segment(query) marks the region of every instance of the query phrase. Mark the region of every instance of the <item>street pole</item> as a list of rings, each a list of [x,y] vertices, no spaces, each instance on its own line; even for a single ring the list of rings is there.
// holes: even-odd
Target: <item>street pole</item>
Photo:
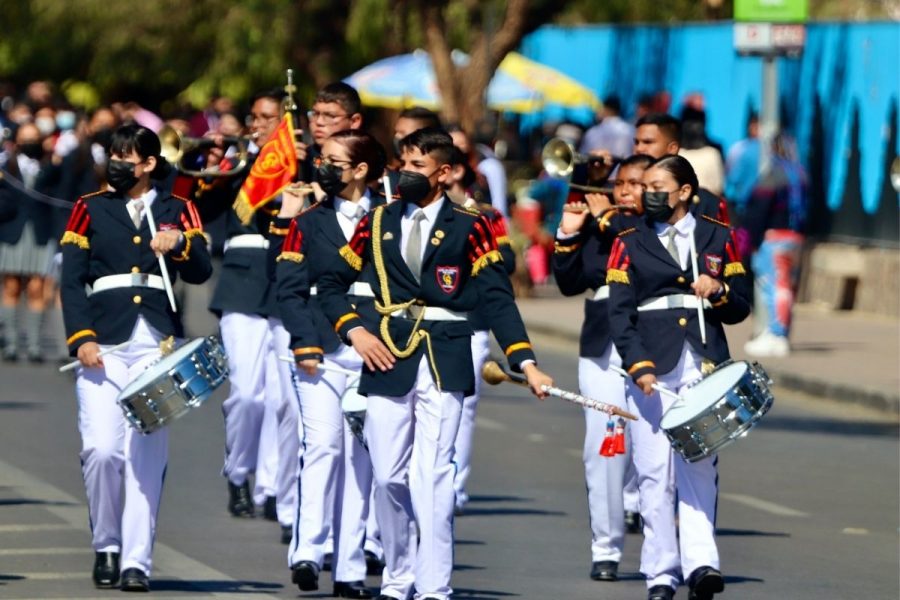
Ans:
[[[760,124],[760,157],[759,170],[760,174],[766,173],[772,160],[772,141],[780,129],[779,117],[779,100],[776,57],[774,53],[768,52],[763,58],[762,105]]]

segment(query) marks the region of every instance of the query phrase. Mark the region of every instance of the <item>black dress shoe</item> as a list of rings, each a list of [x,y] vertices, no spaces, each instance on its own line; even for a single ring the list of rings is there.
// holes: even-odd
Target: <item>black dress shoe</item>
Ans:
[[[95,561],[93,569],[93,579],[94,583],[97,588],[114,588],[118,583],[120,574],[119,557],[119,553],[113,552],[96,552]]]
[[[336,597],[345,598],[368,599],[373,598],[373,594],[365,585],[364,581],[355,581],[351,582],[335,582],[332,595]]]
[[[301,561],[292,567],[292,583],[296,584],[301,591],[313,591],[318,590],[318,579],[319,569],[317,565],[310,561]]]
[[[285,545],[289,545],[292,540],[293,531],[291,526],[281,526],[281,543]]]
[[[323,562],[322,571],[330,572],[332,569],[333,553],[326,553],[323,558]]]
[[[367,573],[368,576],[378,576],[382,575],[384,567],[384,563],[373,551],[366,550],[364,553],[365,557]]]
[[[643,523],[641,515],[639,513],[630,511],[625,511],[625,522],[626,532],[630,534],[637,534],[642,533]]]
[[[271,496],[266,496],[265,501],[263,507],[263,513],[264,519],[271,521],[278,521],[277,510],[277,502],[275,497]]]
[[[719,570],[709,566],[703,566],[698,568],[692,573],[688,579],[689,593],[688,600],[711,600],[716,593],[721,593],[724,589],[724,578]]]
[[[618,563],[614,561],[597,561],[592,563],[592,567],[590,575],[590,579],[597,581],[618,581]]]
[[[229,497],[228,509],[231,514],[236,517],[253,517],[255,512],[248,482],[245,481],[242,485],[237,486],[228,481]]]
[[[121,590],[131,592],[149,592],[150,588],[149,579],[146,573],[136,568],[129,568],[122,572],[121,579]]]
[[[648,600],[673,600],[675,593],[675,589],[665,585],[652,586],[648,591]]]

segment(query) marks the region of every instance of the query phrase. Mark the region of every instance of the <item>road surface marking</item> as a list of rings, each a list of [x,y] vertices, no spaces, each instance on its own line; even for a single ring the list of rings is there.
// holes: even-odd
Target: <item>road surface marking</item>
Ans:
[[[527,436],[528,441],[538,443],[544,442],[546,438],[544,434],[538,433],[532,433]]]
[[[89,531],[87,508],[83,502],[60,489],[0,459],[0,487],[4,486],[14,489],[25,498],[37,498],[49,503],[42,508],[72,527]],[[154,571],[164,576],[189,582],[218,581],[234,582],[234,588],[240,588],[240,581],[157,541],[155,545],[154,558]],[[257,592],[239,593],[225,593],[207,592],[201,588],[197,592],[205,593],[208,597],[223,600],[263,600],[277,598],[273,595]],[[19,574],[35,580],[40,579],[50,580],[71,578],[75,580],[88,580],[91,574],[86,571],[75,574],[69,573],[39,573]]]
[[[727,493],[720,493],[719,497],[730,500],[761,511],[780,516],[795,517],[808,517],[809,513],[804,512],[748,495]]]
[[[50,531],[73,530],[73,526],[66,524],[44,523],[42,524],[14,524],[0,525],[0,534],[5,533],[37,532],[42,531]]]
[[[864,528],[859,528],[847,527],[842,530],[842,534],[853,535],[865,535],[869,534],[869,530]]]
[[[475,423],[476,427],[482,429],[493,431],[504,431],[509,428],[503,423],[483,416],[478,416]]]

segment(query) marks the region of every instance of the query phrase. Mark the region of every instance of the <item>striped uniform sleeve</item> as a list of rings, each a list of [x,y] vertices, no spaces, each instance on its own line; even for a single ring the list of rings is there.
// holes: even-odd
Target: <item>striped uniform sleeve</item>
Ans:
[[[608,305],[610,333],[617,350],[622,357],[624,367],[635,381],[645,374],[655,374],[656,367],[644,345],[637,327],[637,300],[634,287],[631,283],[630,260],[627,247],[621,237],[617,237],[613,244],[607,268],[607,283],[610,288],[610,296]]]
[[[201,218],[195,204],[191,201],[183,199],[184,205],[180,219],[180,225],[184,238],[183,248],[179,251],[175,251],[170,255],[180,276],[186,283],[199,284],[208,280],[212,273],[212,267],[207,238],[204,233]]]
[[[710,298],[714,315],[724,324],[734,324],[743,321],[750,314],[750,284],[739,252],[734,230],[730,228],[725,245],[725,252],[726,262],[721,277],[724,287],[724,292]]]
[[[516,256],[511,244],[505,219],[501,213],[496,209],[492,209],[490,213],[489,219],[492,231],[499,251],[501,255],[505,271],[511,276],[515,271],[516,265]]]
[[[299,218],[291,219],[275,265],[275,291],[283,323],[290,336],[290,348],[294,357],[297,362],[309,359],[324,360],[324,351],[309,303],[311,283],[309,277],[309,261],[305,260],[306,248],[306,241]]]
[[[97,341],[97,336],[91,316],[90,303],[84,286],[89,283],[91,219],[87,203],[82,197],[74,205],[63,235],[60,241],[60,246],[63,258],[60,282],[60,293],[69,354],[76,357],[78,348],[84,343]]]
[[[326,270],[317,282],[317,290],[323,312],[333,325],[336,332],[347,343],[349,331],[364,324],[347,298],[347,292],[351,285],[358,277],[368,259],[371,236],[371,218],[369,213],[361,219],[350,241],[339,250]],[[377,211],[383,210],[383,206],[375,209]]]

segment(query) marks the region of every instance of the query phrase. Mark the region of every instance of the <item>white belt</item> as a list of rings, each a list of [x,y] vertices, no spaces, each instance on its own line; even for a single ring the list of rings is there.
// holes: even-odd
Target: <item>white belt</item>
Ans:
[[[661,297],[652,298],[640,304],[637,309],[640,312],[657,310],[680,309],[692,309],[696,310],[700,304],[700,300],[697,296],[684,294],[675,294]],[[707,299],[703,299],[702,304],[704,309],[711,308],[711,304]]]
[[[414,305],[404,310],[399,310],[391,313],[391,317],[401,317],[413,319],[418,319],[421,312],[424,310],[424,314],[421,318],[426,321],[467,321],[467,316],[466,314],[439,307],[422,307]]]
[[[608,285],[603,285],[596,290],[593,296],[592,300],[595,301],[605,300],[609,298],[610,294],[610,289]]]
[[[161,276],[142,273],[131,273],[127,274],[120,274],[101,277],[94,281],[88,296],[104,291],[118,288],[137,287],[144,287],[161,290],[165,290],[163,279]]]
[[[350,295],[364,297],[374,297],[374,293],[370,285],[365,282],[354,282],[347,291],[347,295]],[[317,295],[317,286],[312,286],[310,289],[310,295],[313,296]]]
[[[263,236],[259,234],[243,234],[232,237],[225,241],[224,246],[224,251],[226,252],[230,249],[246,248],[255,249],[269,249],[269,241]]]

